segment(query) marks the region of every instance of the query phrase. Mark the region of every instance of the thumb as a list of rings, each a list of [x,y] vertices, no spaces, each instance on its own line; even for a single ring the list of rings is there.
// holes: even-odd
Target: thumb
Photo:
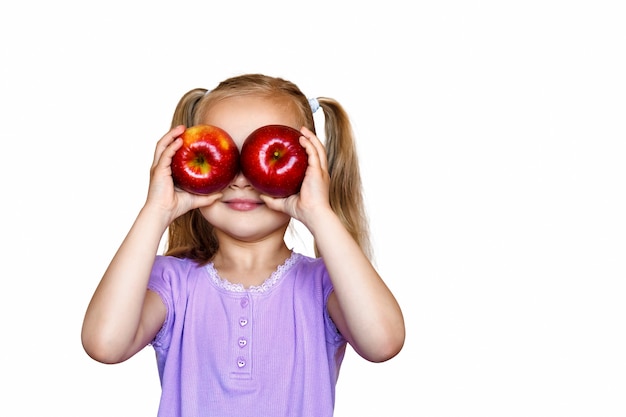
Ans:
[[[219,192],[207,195],[200,195],[194,196],[192,204],[193,209],[201,207],[205,207],[213,204],[221,198],[223,194]]]
[[[275,211],[286,212],[286,202],[287,198],[277,198],[262,194],[260,196],[261,200],[265,203],[267,207]]]

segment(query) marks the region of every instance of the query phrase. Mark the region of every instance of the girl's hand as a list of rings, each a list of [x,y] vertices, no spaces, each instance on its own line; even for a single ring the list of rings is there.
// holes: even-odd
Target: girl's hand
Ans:
[[[153,163],[150,170],[150,182],[147,199],[145,206],[163,211],[168,217],[170,222],[190,210],[200,207],[207,206],[215,202],[221,197],[221,193],[214,193],[209,195],[203,196],[192,194],[175,187],[172,177],[171,166],[172,159],[177,150],[181,147],[183,143],[180,136],[185,130],[185,126],[180,125],[173,128],[158,141],[155,150]]]
[[[309,226],[309,220],[314,218],[319,211],[330,210],[329,196],[330,178],[328,167],[326,151],[324,146],[314,133],[305,127],[302,127],[301,132],[300,144],[305,148],[308,156],[308,165],[302,185],[299,193],[285,198],[275,198],[265,195],[261,195],[261,197],[268,207],[274,210],[283,212]]]

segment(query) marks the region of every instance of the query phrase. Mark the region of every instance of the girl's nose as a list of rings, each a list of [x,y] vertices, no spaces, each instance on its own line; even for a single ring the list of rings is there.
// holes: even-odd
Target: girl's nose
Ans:
[[[247,179],[242,173],[240,170],[237,175],[235,177],[231,182],[230,187],[241,188],[251,187],[251,186]]]

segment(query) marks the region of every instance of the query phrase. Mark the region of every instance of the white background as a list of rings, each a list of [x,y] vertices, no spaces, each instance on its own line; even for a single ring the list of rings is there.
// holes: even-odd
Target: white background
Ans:
[[[222,79],[245,72],[262,72],[291,79],[309,96],[331,96],[347,108],[357,132],[378,269],[403,306],[407,328],[406,348],[394,359],[382,364],[368,363],[349,350],[337,386],[336,416],[488,417],[517,416],[626,416],[625,192],[626,16],[619,1],[437,1],[427,2],[257,1],[41,1],[3,2],[0,8],[0,70],[2,261],[0,366],[1,416],[155,416],[160,393],[153,351],[148,348],[124,364],[109,366],[94,362],[81,350],[80,331],[84,312],[94,288],[145,199],[154,144],[167,130],[177,100],[192,87],[212,88]]]

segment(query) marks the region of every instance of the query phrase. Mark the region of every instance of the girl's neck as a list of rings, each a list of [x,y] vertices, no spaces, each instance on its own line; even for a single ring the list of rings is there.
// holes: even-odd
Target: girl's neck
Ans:
[[[220,246],[212,260],[215,269],[220,277],[234,284],[240,284],[247,288],[251,286],[259,286],[281,265],[291,256],[291,251],[286,245],[283,239],[277,245],[270,242],[259,242],[233,245],[220,242]]]

